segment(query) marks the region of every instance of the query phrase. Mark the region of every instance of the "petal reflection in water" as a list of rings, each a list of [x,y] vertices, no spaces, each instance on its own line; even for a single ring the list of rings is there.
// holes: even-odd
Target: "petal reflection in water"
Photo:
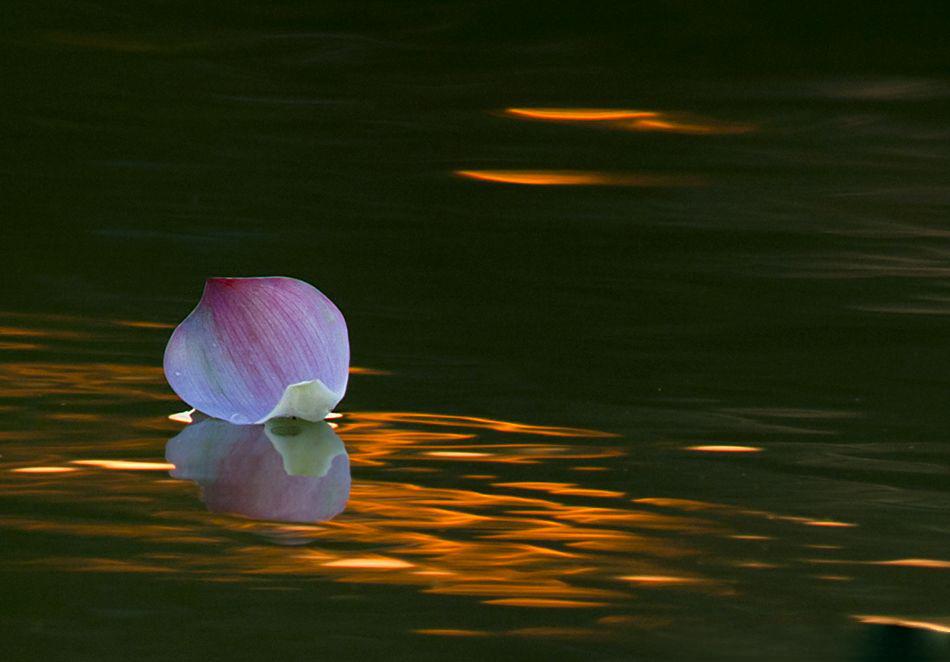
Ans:
[[[166,459],[175,466],[171,476],[193,481],[200,485],[204,502],[210,511],[241,515],[254,519],[294,522],[312,522],[329,520],[343,511],[349,497],[350,487],[349,459],[341,440],[327,423],[276,418],[265,425],[239,426],[216,419],[207,419],[187,427],[166,445]]]

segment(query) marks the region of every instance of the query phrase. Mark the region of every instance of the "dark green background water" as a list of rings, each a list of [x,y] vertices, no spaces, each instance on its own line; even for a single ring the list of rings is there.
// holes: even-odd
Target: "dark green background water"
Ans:
[[[0,335],[0,651],[5,659],[419,659],[758,660],[943,659],[947,634],[861,624],[863,614],[950,628],[948,388],[950,369],[950,168],[950,53],[941,3],[838,3],[832,8],[725,3],[374,3],[39,3],[7,4],[0,28],[0,175],[3,245]],[[212,275],[291,275],[313,283],[339,304],[349,322],[354,364],[389,374],[352,376],[340,434],[351,452],[354,493],[384,487],[335,519],[343,529],[315,529],[286,547],[287,529],[205,512],[194,485],[159,472],[17,473],[14,469],[100,458],[163,462],[165,442],[181,429],[164,418],[180,408],[157,371],[169,329],[141,326],[180,322]],[[374,575],[342,577],[299,565],[300,551],[342,545],[349,552],[415,560],[394,538],[340,534],[362,525],[391,534],[397,505],[400,531],[481,544],[465,571],[475,576],[508,564],[489,545],[525,515],[505,498],[541,494],[504,483],[569,483],[594,492],[558,495],[545,518],[571,518],[557,507],[614,509],[591,512],[588,527],[621,532],[625,542],[585,557],[590,529],[575,540],[519,539],[575,558],[533,566],[523,578],[570,576],[610,594],[603,606],[548,608],[486,604],[492,597]],[[369,412],[423,412],[605,431],[617,437],[515,435],[542,459],[532,464],[434,460],[423,452],[373,466],[362,449],[390,444],[391,429],[347,437]],[[675,112],[756,128],[746,133],[718,135],[625,131],[587,124],[518,121],[499,112],[507,107],[628,108]],[[479,182],[452,176],[456,170],[584,170],[701,178],[705,185],[681,187],[538,187]],[[424,525],[411,514],[445,497],[487,518],[471,525]],[[702,589],[632,586],[620,576],[689,574]],[[438,424],[484,449],[511,442],[506,432]],[[703,454],[682,450],[697,443],[761,447],[753,454]],[[404,433],[423,449],[430,439],[403,420]],[[689,518],[656,525],[643,513]]]

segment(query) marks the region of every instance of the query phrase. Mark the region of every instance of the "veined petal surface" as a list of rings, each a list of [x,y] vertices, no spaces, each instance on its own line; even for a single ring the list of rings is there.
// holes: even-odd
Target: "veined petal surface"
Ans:
[[[273,417],[297,417],[312,421],[323,419],[344,396],[348,378],[349,344],[345,321],[337,307],[316,288],[300,280],[283,277],[258,278],[212,278],[207,281],[200,303],[174,331],[166,348],[164,360],[165,375],[173,390],[188,404],[207,415],[238,424],[261,423]]]

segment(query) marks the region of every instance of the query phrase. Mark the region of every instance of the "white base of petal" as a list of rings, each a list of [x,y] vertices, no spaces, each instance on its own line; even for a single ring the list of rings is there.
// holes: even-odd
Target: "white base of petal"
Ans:
[[[298,418],[314,422],[324,420],[333,408],[340,401],[341,396],[328,389],[321,380],[317,379],[288,385],[280,400],[272,411],[255,423],[261,424],[273,418]]]

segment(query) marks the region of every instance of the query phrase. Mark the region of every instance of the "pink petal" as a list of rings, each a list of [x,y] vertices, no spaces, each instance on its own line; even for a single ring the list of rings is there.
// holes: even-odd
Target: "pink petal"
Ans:
[[[349,344],[345,320],[334,304],[314,287],[300,280],[282,277],[261,278],[208,278],[200,303],[174,331],[165,350],[164,367],[166,377],[173,390],[189,405],[210,416],[239,424],[260,423],[277,416],[289,416],[321,421],[344,396],[348,378]]]
[[[266,425],[239,426],[215,419],[207,419],[190,425],[166,444],[166,459],[175,466],[171,476],[193,481],[201,486],[201,497],[209,510],[257,519],[292,522],[312,522],[328,520],[343,511],[349,496],[350,474],[348,457],[341,440],[326,422],[274,421]]]

